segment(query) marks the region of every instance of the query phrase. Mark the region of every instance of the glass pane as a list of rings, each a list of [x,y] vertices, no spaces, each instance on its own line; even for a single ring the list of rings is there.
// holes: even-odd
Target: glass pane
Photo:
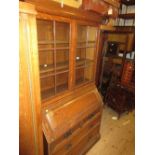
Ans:
[[[56,72],[60,72],[64,71],[69,70],[69,50],[56,50]]]
[[[56,35],[56,48],[67,47],[69,48],[69,38],[70,32],[69,34],[70,30],[70,26],[69,23],[60,22],[56,22],[56,27],[55,25],[56,29],[56,33],[55,31]]]
[[[97,32],[97,28],[95,27],[88,26],[88,41],[96,41]]]
[[[97,29],[96,27],[87,26],[83,25],[78,25],[77,30],[77,40],[76,57],[76,65],[75,82],[76,84],[80,84],[94,80],[93,79],[93,74],[94,58],[95,54],[94,54],[96,47]]]
[[[97,28],[95,27],[90,27],[89,25],[88,30],[88,42],[87,47],[94,47],[94,49],[96,44],[96,40],[97,38],[96,39],[97,35]]]
[[[86,48],[78,48],[76,51],[76,67],[84,66],[85,65],[86,53]]]
[[[41,98],[44,99],[48,98],[49,97],[54,95],[55,93],[55,87],[54,83],[55,85],[55,80],[54,76],[45,76],[47,77],[43,77],[40,79],[41,93]]]
[[[93,79],[93,67],[94,65],[93,64],[88,66],[85,68],[85,82],[92,81]]]
[[[68,89],[68,72],[64,72],[66,73],[57,74],[56,77],[56,93],[59,93]]]
[[[76,70],[76,77],[75,75],[76,80],[75,81],[76,85],[80,84],[84,82],[84,76],[85,72],[84,74],[84,68],[79,68],[77,69]]]
[[[41,20],[37,20],[37,24],[38,38],[38,46],[40,51],[49,50],[49,49],[53,49],[54,45],[54,41],[53,26],[53,22],[51,21]]]
[[[94,56],[95,48],[86,48],[86,59],[92,61],[94,61]]]
[[[48,71],[53,72],[54,72],[54,55],[53,51],[46,51],[42,52],[39,52],[39,59],[40,69],[40,73],[50,72]]]
[[[81,47],[86,46],[87,34],[87,26],[82,25],[78,25],[77,30],[77,47]]]

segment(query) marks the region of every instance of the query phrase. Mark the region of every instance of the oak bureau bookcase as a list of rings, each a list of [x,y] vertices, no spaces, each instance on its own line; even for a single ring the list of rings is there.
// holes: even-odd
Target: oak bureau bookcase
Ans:
[[[42,127],[43,135],[44,155],[69,155],[73,154],[76,155],[85,154],[88,149],[101,137],[99,132],[102,112],[102,100],[96,88],[95,84],[96,64],[98,51],[99,37],[100,32],[99,29],[99,25],[102,19],[98,14],[65,6],[61,9],[60,4],[49,1],[32,1],[25,1],[35,6],[36,16],[36,20],[37,42],[32,42],[38,46],[38,55],[34,55],[34,60],[38,58],[38,66],[39,74],[35,78],[39,79],[41,107],[42,115]]]

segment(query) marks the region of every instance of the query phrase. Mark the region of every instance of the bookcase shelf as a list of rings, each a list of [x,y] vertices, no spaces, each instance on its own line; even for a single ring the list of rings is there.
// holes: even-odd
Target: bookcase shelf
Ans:
[[[135,0],[121,0],[121,3],[127,5],[135,5]]]
[[[133,13],[130,13],[126,14],[119,14],[119,18],[128,19],[134,19],[135,18],[135,14]]]

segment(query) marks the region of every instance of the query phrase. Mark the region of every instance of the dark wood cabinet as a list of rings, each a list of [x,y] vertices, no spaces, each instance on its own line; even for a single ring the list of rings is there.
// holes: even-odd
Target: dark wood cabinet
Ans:
[[[135,92],[134,88],[135,90],[135,65],[134,61],[128,60],[127,59],[124,63],[124,64],[121,80],[121,84],[125,87],[129,89],[130,91]]]
[[[107,89],[109,86],[114,84],[121,83],[122,80],[124,80],[126,67],[125,63],[129,62],[134,63],[134,31],[120,30],[116,30],[114,31],[107,31],[103,32],[105,39],[104,38],[104,43],[102,57],[102,67],[100,77],[100,83],[99,88],[104,96],[105,96]],[[128,57],[131,56],[130,58]]]
[[[118,85],[115,85],[111,87],[109,87],[106,94],[105,101],[106,104],[117,112],[119,116],[120,118],[120,116],[123,112],[128,111],[128,112],[133,110],[135,105],[134,106],[135,102],[135,97],[133,91],[131,91],[125,87],[122,86],[122,85],[116,84]]]

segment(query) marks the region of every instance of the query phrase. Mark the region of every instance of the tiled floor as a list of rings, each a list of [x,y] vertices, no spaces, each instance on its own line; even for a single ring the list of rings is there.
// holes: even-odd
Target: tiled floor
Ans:
[[[87,153],[87,155],[134,155],[135,147],[135,129],[134,131],[135,125],[135,120],[134,111],[128,114],[126,113],[122,114],[119,120],[113,120],[112,117],[117,115],[113,110],[107,107],[106,106],[103,110],[102,120],[100,132],[101,134],[101,138]]]

